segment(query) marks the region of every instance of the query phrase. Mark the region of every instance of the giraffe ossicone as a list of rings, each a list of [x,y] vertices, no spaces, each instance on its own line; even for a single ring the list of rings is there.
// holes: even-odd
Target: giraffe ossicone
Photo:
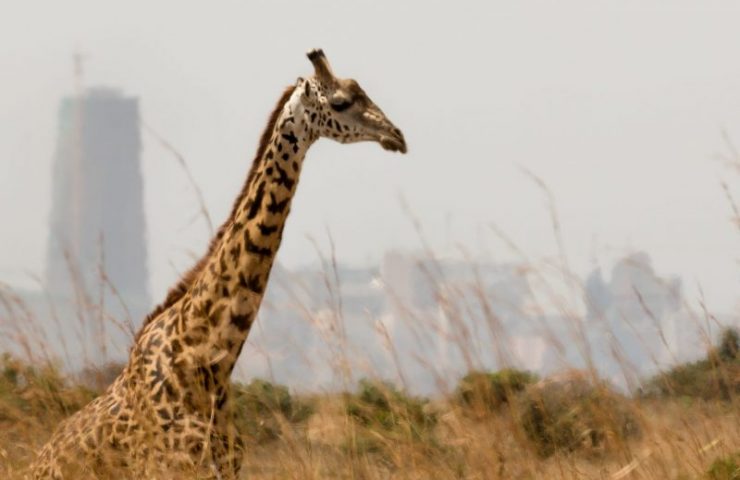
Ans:
[[[170,290],[165,300],[146,319],[136,337],[124,370],[104,393],[60,425],[31,467],[34,479],[60,479],[93,477],[146,478],[171,478],[176,471],[202,478],[236,479],[241,463],[244,446],[233,425],[229,401],[229,378],[258,311],[279,245],[307,150],[321,136],[343,143],[373,141],[390,151],[407,152],[403,134],[372,101],[355,80],[335,77],[322,49],[308,52],[315,73],[285,90],[268,121],[247,178],[229,216],[210,243],[207,254]]]

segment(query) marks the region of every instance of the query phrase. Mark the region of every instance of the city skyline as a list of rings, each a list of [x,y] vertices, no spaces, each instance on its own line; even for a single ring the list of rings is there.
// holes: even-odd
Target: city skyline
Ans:
[[[78,288],[87,294],[95,291],[104,283],[106,305],[117,302],[113,292],[122,299],[137,317],[144,316],[150,307],[149,278],[147,267],[146,230],[140,160],[140,142],[138,98],[124,96],[121,92],[110,88],[86,89],[61,100],[59,108],[57,146],[55,150],[53,196],[45,270],[45,287],[53,297],[73,298]]]
[[[738,246],[731,208],[720,184],[723,180],[737,199],[735,172],[716,156],[729,153],[722,131],[732,140],[740,131],[738,73],[730,58],[739,8],[724,1],[705,7],[682,1],[669,5],[616,5],[594,10],[575,0],[554,7],[541,2],[538,16],[526,8],[496,3],[471,5],[466,12],[426,3],[427,20],[418,26],[425,45],[404,43],[406,26],[415,16],[415,5],[367,4],[367,25],[385,25],[382,39],[348,24],[336,24],[328,34],[306,26],[321,23],[320,8],[295,5],[296,19],[281,20],[281,2],[261,6],[259,21],[249,6],[225,6],[230,15],[218,15],[219,28],[205,25],[205,35],[194,35],[192,26],[212,17],[195,5],[177,5],[180,21],[165,34],[160,30],[175,5],[134,3],[113,13],[83,0],[74,4],[90,13],[83,18],[70,15],[72,7],[45,6],[48,16],[38,18],[32,5],[20,6],[1,31],[0,65],[6,75],[0,126],[5,133],[0,143],[0,214],[6,221],[0,258],[0,281],[29,286],[44,269],[51,196],[51,166],[55,128],[54,110],[59,98],[75,90],[70,59],[76,50],[84,56],[84,86],[113,85],[141,99],[141,116],[148,126],[185,157],[216,227],[225,217],[246,175],[263,122],[283,86],[309,71],[303,55],[308,48],[322,46],[331,54],[338,74],[353,72],[407,133],[410,153],[402,159],[385,158],[374,145],[356,145],[343,150],[323,141],[309,157],[278,260],[290,268],[318,261],[311,237],[328,250],[327,229],[343,262],[358,265],[378,264],[384,252],[397,248],[412,250],[421,245],[403,202],[419,220],[429,244],[437,251],[456,251],[459,244],[479,258],[516,259],[489,228],[492,223],[508,234],[528,256],[558,257],[547,196],[523,170],[532,171],[550,187],[559,218],[562,238],[571,267],[583,276],[598,262],[607,265],[630,251],[647,250],[660,270],[680,273],[692,302],[703,296],[711,310],[732,311],[737,304]],[[197,196],[175,157],[150,133],[142,132],[143,170],[153,299],[160,299],[175,280],[204,252],[210,233],[200,217]],[[285,21],[292,27],[267,49],[261,40]],[[23,41],[29,23],[46,31],[31,42]],[[451,23],[461,28],[455,37],[438,36]],[[353,7],[332,5],[339,15],[351,17]],[[20,41],[25,55],[12,53]]]

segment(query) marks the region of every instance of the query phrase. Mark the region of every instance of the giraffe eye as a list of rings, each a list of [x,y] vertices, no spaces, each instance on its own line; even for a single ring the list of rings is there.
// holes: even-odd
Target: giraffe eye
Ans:
[[[332,109],[338,112],[341,112],[346,110],[350,107],[352,106],[353,102],[350,100],[342,99],[335,103],[330,104]]]

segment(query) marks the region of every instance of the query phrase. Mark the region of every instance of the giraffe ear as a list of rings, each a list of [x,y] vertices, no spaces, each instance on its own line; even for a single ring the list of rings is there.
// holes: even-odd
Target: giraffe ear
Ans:
[[[312,95],[312,90],[310,82],[302,77],[299,77],[296,84],[296,88],[302,88],[302,94],[300,95],[300,99],[301,103],[305,106],[309,104],[309,100]]]
[[[323,83],[331,84],[335,83],[335,78],[328,61],[322,49],[313,49],[307,53],[307,56],[314,66],[316,77]]]

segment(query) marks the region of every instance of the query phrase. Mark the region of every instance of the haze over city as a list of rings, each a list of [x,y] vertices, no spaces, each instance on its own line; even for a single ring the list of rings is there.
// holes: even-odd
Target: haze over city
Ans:
[[[729,2],[603,2],[538,2],[525,8],[503,2],[468,2],[456,9],[442,2],[316,2],[292,4],[289,16],[284,2],[226,3],[215,9],[188,2],[127,2],[114,7],[90,1],[55,3],[30,1],[18,5],[0,20],[0,69],[3,73],[0,119],[0,215],[3,219],[0,280],[15,285],[31,285],[28,273],[43,274],[51,198],[51,172],[59,99],[74,92],[73,53],[83,54],[83,86],[110,85],[139,98],[142,120],[184,155],[216,226],[224,219],[249,167],[262,126],[282,87],[311,72],[303,52],[318,45],[330,54],[337,74],[354,76],[406,133],[410,153],[404,157],[386,155],[374,144],[342,148],[324,139],[310,152],[278,261],[291,268],[318,261],[311,238],[328,250],[327,231],[331,232],[339,259],[350,265],[377,265],[386,250],[414,250],[421,246],[401,199],[422,224],[427,241],[439,252],[450,253],[463,246],[475,257],[502,260],[514,258],[488,228],[495,223],[532,257],[557,254],[546,198],[523,169],[533,172],[552,189],[568,256],[575,270],[585,275],[598,262],[608,267],[616,258],[635,250],[649,251],[658,273],[682,275],[688,299],[696,301],[700,284],[710,309],[730,312],[737,302],[737,235],[720,181],[735,191],[736,177],[716,156],[729,153],[721,132],[740,140],[740,66],[734,62],[740,9]],[[177,276],[204,250],[210,233],[198,212],[197,198],[173,155],[143,131],[143,167],[152,300],[158,301]],[[361,9],[364,22],[352,19]]]

